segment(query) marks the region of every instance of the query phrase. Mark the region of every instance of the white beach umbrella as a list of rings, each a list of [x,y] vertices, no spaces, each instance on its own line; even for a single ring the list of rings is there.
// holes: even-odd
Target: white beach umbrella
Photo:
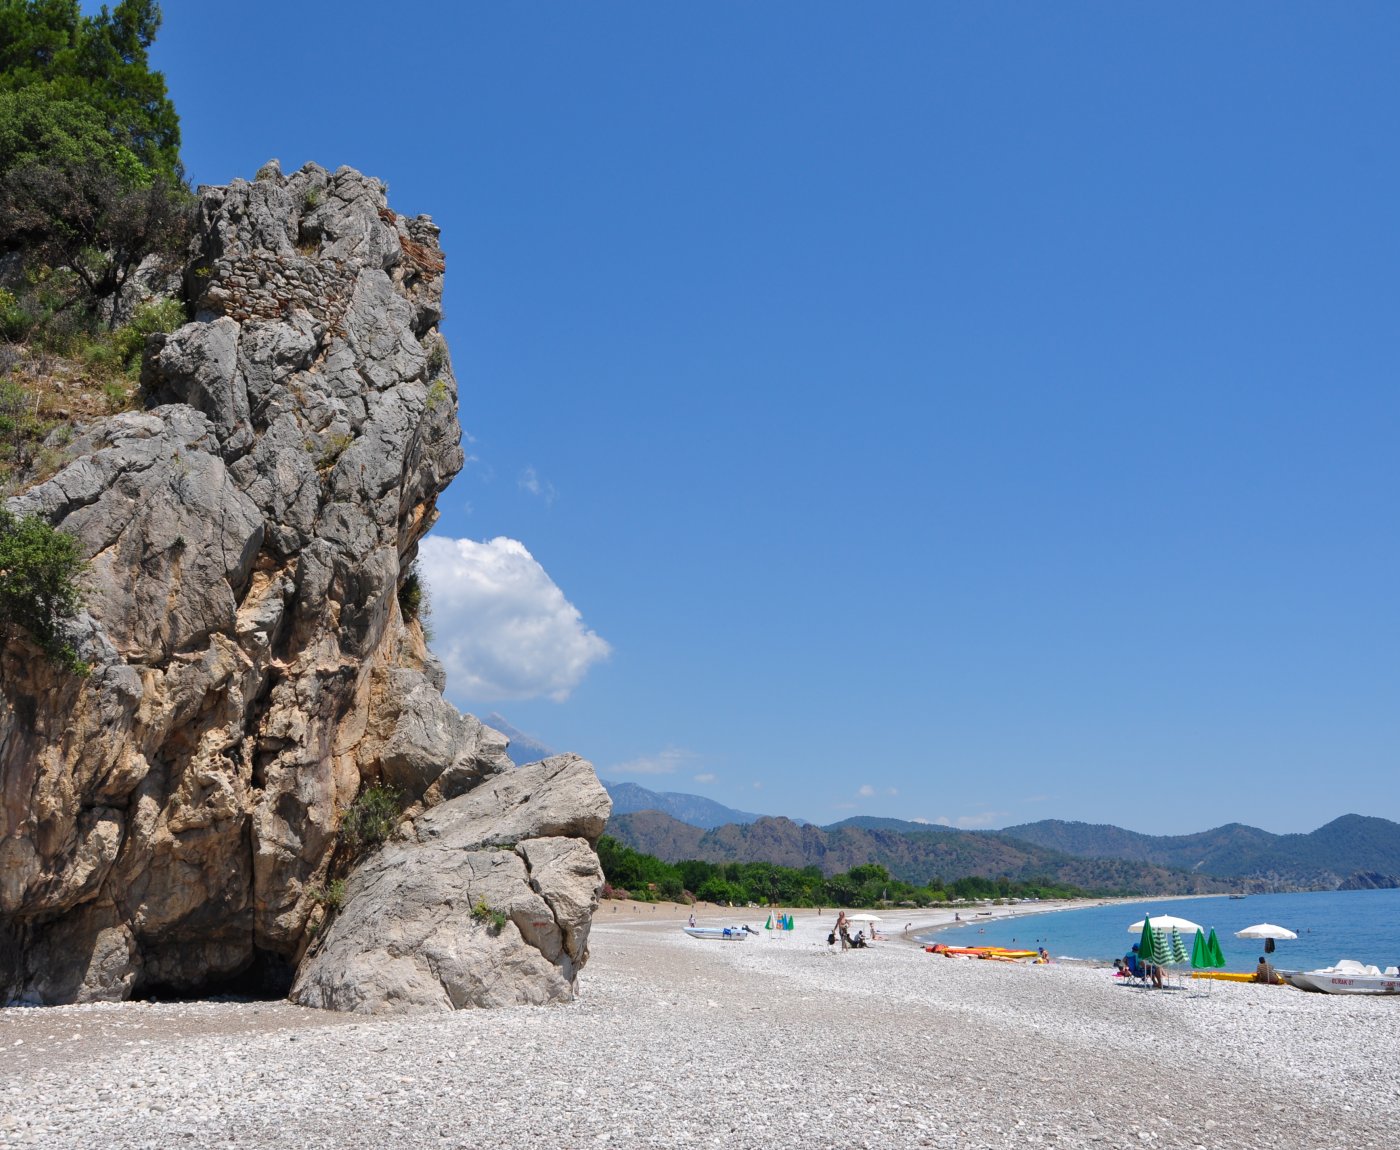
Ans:
[[[872,914],[861,913],[847,915],[847,922],[860,922],[877,923],[883,921],[880,917]]]
[[[1204,930],[1201,926],[1188,920],[1168,915],[1159,916],[1150,915],[1153,931],[1160,931],[1169,932],[1174,927],[1183,934],[1198,933]],[[1141,934],[1144,926],[1144,920],[1140,920],[1128,927],[1128,932],[1134,934]]]
[[[1285,939],[1290,940],[1298,937],[1296,933],[1280,926],[1267,923],[1263,923],[1248,927],[1234,934],[1239,938],[1262,939]]]

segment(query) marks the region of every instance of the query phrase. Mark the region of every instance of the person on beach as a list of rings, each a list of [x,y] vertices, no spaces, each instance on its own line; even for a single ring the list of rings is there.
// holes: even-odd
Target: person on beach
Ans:
[[[1125,957],[1124,961],[1127,968],[1133,976],[1151,980],[1154,988],[1162,988],[1162,968],[1154,963],[1143,961],[1139,956],[1139,944],[1133,944],[1130,951]]]
[[[692,910],[689,916],[689,926],[692,928],[696,926],[696,916],[693,910]]]
[[[1050,964],[1050,957],[1045,948],[1042,946],[1038,948],[1038,955],[1036,962],[1040,964]]]
[[[1259,956],[1258,963],[1255,975],[1255,981],[1262,984],[1279,985],[1283,984],[1283,979],[1275,972],[1265,956]]]
[[[836,932],[839,936],[841,943],[841,949],[844,951],[850,948],[851,944],[848,921],[844,910],[840,910],[836,924]]]

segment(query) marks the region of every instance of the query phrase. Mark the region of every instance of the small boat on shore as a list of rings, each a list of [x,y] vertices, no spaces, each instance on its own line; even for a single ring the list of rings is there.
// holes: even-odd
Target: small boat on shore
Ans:
[[[746,926],[720,927],[711,927],[687,926],[682,928],[689,936],[701,939],[711,939],[725,941],[742,941],[751,933],[756,933]]]
[[[1303,990],[1337,994],[1400,994],[1400,970],[1393,966],[1383,972],[1373,965],[1365,965],[1354,960],[1344,959],[1338,961],[1334,966],[1313,971],[1277,971],[1279,975],[1291,985]]]

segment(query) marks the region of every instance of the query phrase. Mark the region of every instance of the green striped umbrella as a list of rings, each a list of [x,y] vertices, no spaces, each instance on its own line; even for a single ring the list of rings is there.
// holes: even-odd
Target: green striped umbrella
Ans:
[[[1153,933],[1153,940],[1152,961],[1159,966],[1165,966],[1171,959],[1171,947],[1169,934],[1161,928],[1156,928]]]
[[[1170,962],[1177,964],[1185,963],[1188,957],[1180,933],[1174,925],[1170,933]]]

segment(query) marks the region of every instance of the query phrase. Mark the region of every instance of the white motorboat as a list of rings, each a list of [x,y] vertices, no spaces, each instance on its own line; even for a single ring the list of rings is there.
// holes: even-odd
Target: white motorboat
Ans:
[[[1338,961],[1334,966],[1313,971],[1277,971],[1279,975],[1292,986],[1305,990],[1337,994],[1400,994],[1400,971],[1393,965],[1383,972],[1374,965],[1365,965],[1354,960],[1344,959]]]
[[[687,934],[695,938],[728,941],[742,941],[751,933],[756,933],[746,926],[716,927],[687,926],[682,928]]]

